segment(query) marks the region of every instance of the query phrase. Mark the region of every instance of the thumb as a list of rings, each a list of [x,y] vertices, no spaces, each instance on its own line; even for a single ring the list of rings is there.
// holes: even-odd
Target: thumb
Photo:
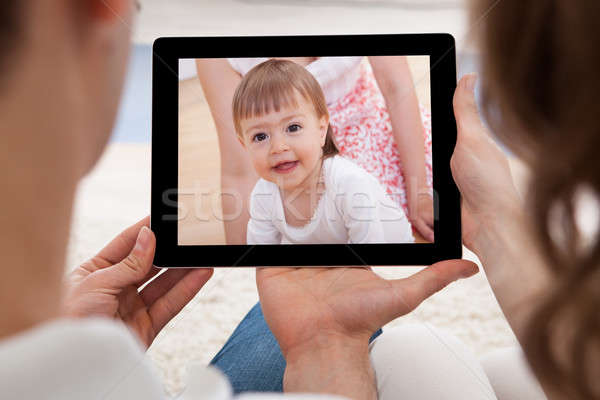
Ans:
[[[154,234],[148,227],[143,226],[139,232],[134,246],[130,253],[120,262],[112,266],[99,271],[103,276],[102,280],[105,288],[119,290],[127,286],[136,284],[143,280],[147,275],[152,267],[154,257],[156,241]]]
[[[476,74],[468,74],[461,79],[456,89],[453,101],[454,110],[458,131],[458,141],[477,135],[481,132],[483,126],[479,114],[475,98],[475,86],[478,78]]]
[[[396,304],[394,308],[396,314],[392,317],[396,318],[408,313],[413,310],[422,302],[451,283],[459,279],[470,277],[478,272],[478,268],[476,264],[470,261],[460,260],[450,260],[439,262],[430,266],[407,278],[391,281],[393,287],[397,295],[396,300],[401,304]]]

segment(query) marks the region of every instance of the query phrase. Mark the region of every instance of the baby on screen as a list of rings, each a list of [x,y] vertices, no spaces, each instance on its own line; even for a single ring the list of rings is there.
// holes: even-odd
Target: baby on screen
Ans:
[[[233,119],[238,138],[247,151],[259,178],[251,194],[250,205],[250,217],[247,228],[247,244],[333,244],[356,243],[414,243],[411,226],[402,208],[389,198],[383,188],[375,178],[351,161],[339,156],[329,123],[329,115],[322,89],[314,77],[303,67],[291,61],[272,59],[255,67],[244,76],[235,93],[233,101]]]

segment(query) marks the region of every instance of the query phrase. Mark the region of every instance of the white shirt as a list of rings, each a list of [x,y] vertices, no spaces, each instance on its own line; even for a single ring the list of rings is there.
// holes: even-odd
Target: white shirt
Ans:
[[[360,66],[364,57],[320,57],[304,67],[315,77],[322,89],[327,103],[329,106],[346,95],[354,88],[360,76]],[[269,59],[270,58],[229,58],[228,60],[233,69],[243,76],[251,69],[255,66]]]
[[[323,174],[325,189],[310,221],[302,227],[289,226],[286,222],[283,202],[278,185],[260,178],[251,193],[250,206],[250,217],[247,230],[247,244],[335,244],[358,243],[414,243],[411,226],[402,208],[389,197],[376,178],[351,161],[340,156],[335,156],[326,159],[323,163]]]
[[[125,327],[110,320],[91,319],[87,320],[62,320],[43,325],[13,337],[0,341],[0,386],[3,398],[9,399],[46,400],[117,400],[166,400],[160,381],[154,373],[140,346]],[[188,387],[179,400],[205,399],[216,400],[232,400],[232,390],[226,378],[216,369],[202,366],[190,371]],[[242,396],[235,399],[273,400],[280,399],[311,400],[341,400],[339,396],[309,395],[254,394]]]

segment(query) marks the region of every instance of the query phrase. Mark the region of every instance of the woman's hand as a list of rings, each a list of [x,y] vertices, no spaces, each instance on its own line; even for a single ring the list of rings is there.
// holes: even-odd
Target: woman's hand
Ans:
[[[523,340],[531,314],[550,286],[552,281],[539,250],[528,229],[521,199],[514,185],[508,161],[505,155],[489,137],[479,116],[474,96],[476,75],[467,75],[461,80],[457,88],[454,99],[454,106],[458,130],[458,138],[456,148],[451,161],[452,172],[462,196],[462,215],[463,241],[480,259],[493,292],[518,339]]]
[[[417,201],[413,204],[409,204],[409,219],[412,225],[423,237],[423,238],[429,242],[434,242],[434,214],[433,199],[428,190],[427,192],[418,194]]]
[[[412,225],[424,239],[430,242],[434,241],[433,221],[434,217],[432,200],[427,184],[425,145],[423,133],[424,128],[419,108],[419,101],[417,97],[411,71],[406,57],[388,57],[378,56],[369,58],[375,78],[385,100],[388,110],[392,127],[392,132],[402,167],[402,172],[405,181],[408,206],[408,217]]]
[[[350,397],[369,397],[355,395],[372,387],[372,382],[364,381],[369,379],[368,342],[371,335],[388,322],[413,310],[424,300],[453,281],[473,275],[477,272],[477,265],[462,259],[438,263],[405,279],[386,280],[378,276],[369,268],[265,268],[257,270],[257,285],[265,319],[279,343],[287,364],[284,380],[284,388],[289,391],[309,391],[351,395]]]
[[[156,242],[154,235],[149,228],[149,218],[145,218],[120,234],[93,258],[83,264],[68,276],[64,309],[65,316],[82,317],[99,316],[120,319],[136,334],[145,346],[149,347],[158,333],[198,292],[211,277],[213,269],[179,269],[169,270],[159,276],[140,291],[139,289],[161,271],[152,265]]]
[[[505,155],[490,138],[480,118],[474,95],[474,90],[477,78],[473,73],[462,78],[456,90],[454,101],[454,107],[458,131],[457,144],[451,162],[452,173],[462,196],[462,217],[463,241],[467,247],[479,253],[476,239],[481,238],[484,226],[497,222],[504,223],[508,219],[513,219],[521,206],[521,200],[514,185],[508,161]]]

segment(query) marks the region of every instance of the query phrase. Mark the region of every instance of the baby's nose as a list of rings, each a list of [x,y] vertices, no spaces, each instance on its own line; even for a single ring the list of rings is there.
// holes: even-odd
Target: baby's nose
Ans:
[[[274,135],[271,142],[271,149],[272,153],[279,153],[288,150],[289,148],[285,139],[282,135]]]

